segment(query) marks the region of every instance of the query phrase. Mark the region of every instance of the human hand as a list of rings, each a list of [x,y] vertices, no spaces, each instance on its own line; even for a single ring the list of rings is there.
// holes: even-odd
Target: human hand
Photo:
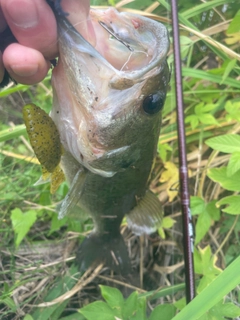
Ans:
[[[0,58],[0,81],[2,80],[5,67],[12,78],[21,83],[26,84],[34,84],[44,79],[51,65],[49,60],[57,56],[57,27],[54,14],[45,0],[0,0],[0,32],[4,31],[8,25],[18,42],[9,44],[1,55]]]
[[[34,84],[44,79],[51,65],[50,60],[56,57],[58,53],[57,40],[57,26],[55,17],[50,7],[45,0],[0,0],[0,50],[4,48],[3,55],[0,51],[0,84],[2,80],[6,69],[12,78],[18,82],[24,84]],[[80,31],[85,38],[90,42],[94,42],[94,38],[91,23],[88,19],[88,15],[90,7],[90,0],[58,0],[62,7],[63,11],[69,13],[70,22],[73,24],[79,24],[80,21],[81,28]],[[8,41],[7,37],[11,31],[16,39],[14,43],[8,44],[5,50],[5,42]],[[8,26],[11,30],[5,30]],[[9,31],[7,35],[6,31]]]

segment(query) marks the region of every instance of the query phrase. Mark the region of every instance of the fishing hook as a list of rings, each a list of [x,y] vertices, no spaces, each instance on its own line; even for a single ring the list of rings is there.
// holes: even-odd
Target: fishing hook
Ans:
[[[127,43],[117,36],[111,28],[107,26],[104,22],[100,21],[99,20],[99,24],[110,34],[117,40],[125,46],[132,52],[135,50]]]

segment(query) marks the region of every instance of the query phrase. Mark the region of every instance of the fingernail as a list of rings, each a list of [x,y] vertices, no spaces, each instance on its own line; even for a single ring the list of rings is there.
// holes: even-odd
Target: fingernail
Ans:
[[[14,24],[17,26],[25,29],[34,27],[38,24],[39,18],[38,12],[35,3],[31,0],[25,0],[19,1],[19,5],[16,5],[16,1],[14,0],[8,0],[7,7],[8,14]]]
[[[20,65],[14,64],[16,65],[11,65],[9,72],[22,77],[27,77],[32,76],[36,74],[38,70],[38,65],[28,65],[30,64],[23,66],[22,64]]]

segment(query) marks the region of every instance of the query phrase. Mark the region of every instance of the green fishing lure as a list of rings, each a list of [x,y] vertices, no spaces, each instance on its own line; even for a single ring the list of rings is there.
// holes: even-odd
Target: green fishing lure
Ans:
[[[63,148],[61,144],[60,137],[59,133],[55,124],[50,116],[43,110],[37,106],[33,104],[29,104],[24,106],[23,111],[23,117],[26,128],[30,141],[32,147],[36,156],[40,163],[42,167],[42,179],[46,181],[49,177],[51,181],[51,193],[54,193],[62,182],[65,180],[64,174],[62,170],[59,165],[63,152]]]

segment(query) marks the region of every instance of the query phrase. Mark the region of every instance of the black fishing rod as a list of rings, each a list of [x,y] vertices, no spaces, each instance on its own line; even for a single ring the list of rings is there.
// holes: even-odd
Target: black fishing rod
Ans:
[[[190,200],[188,184],[188,174],[186,150],[185,130],[184,119],[184,110],[182,86],[182,79],[181,56],[180,51],[179,30],[177,0],[171,0],[172,16],[173,42],[174,61],[175,73],[175,87],[176,97],[177,113],[178,135],[179,159],[179,171],[180,189],[180,193],[183,227],[183,244],[184,250],[185,272],[186,294],[186,300],[188,304],[195,296],[194,266],[193,261],[193,228],[190,210]]]

